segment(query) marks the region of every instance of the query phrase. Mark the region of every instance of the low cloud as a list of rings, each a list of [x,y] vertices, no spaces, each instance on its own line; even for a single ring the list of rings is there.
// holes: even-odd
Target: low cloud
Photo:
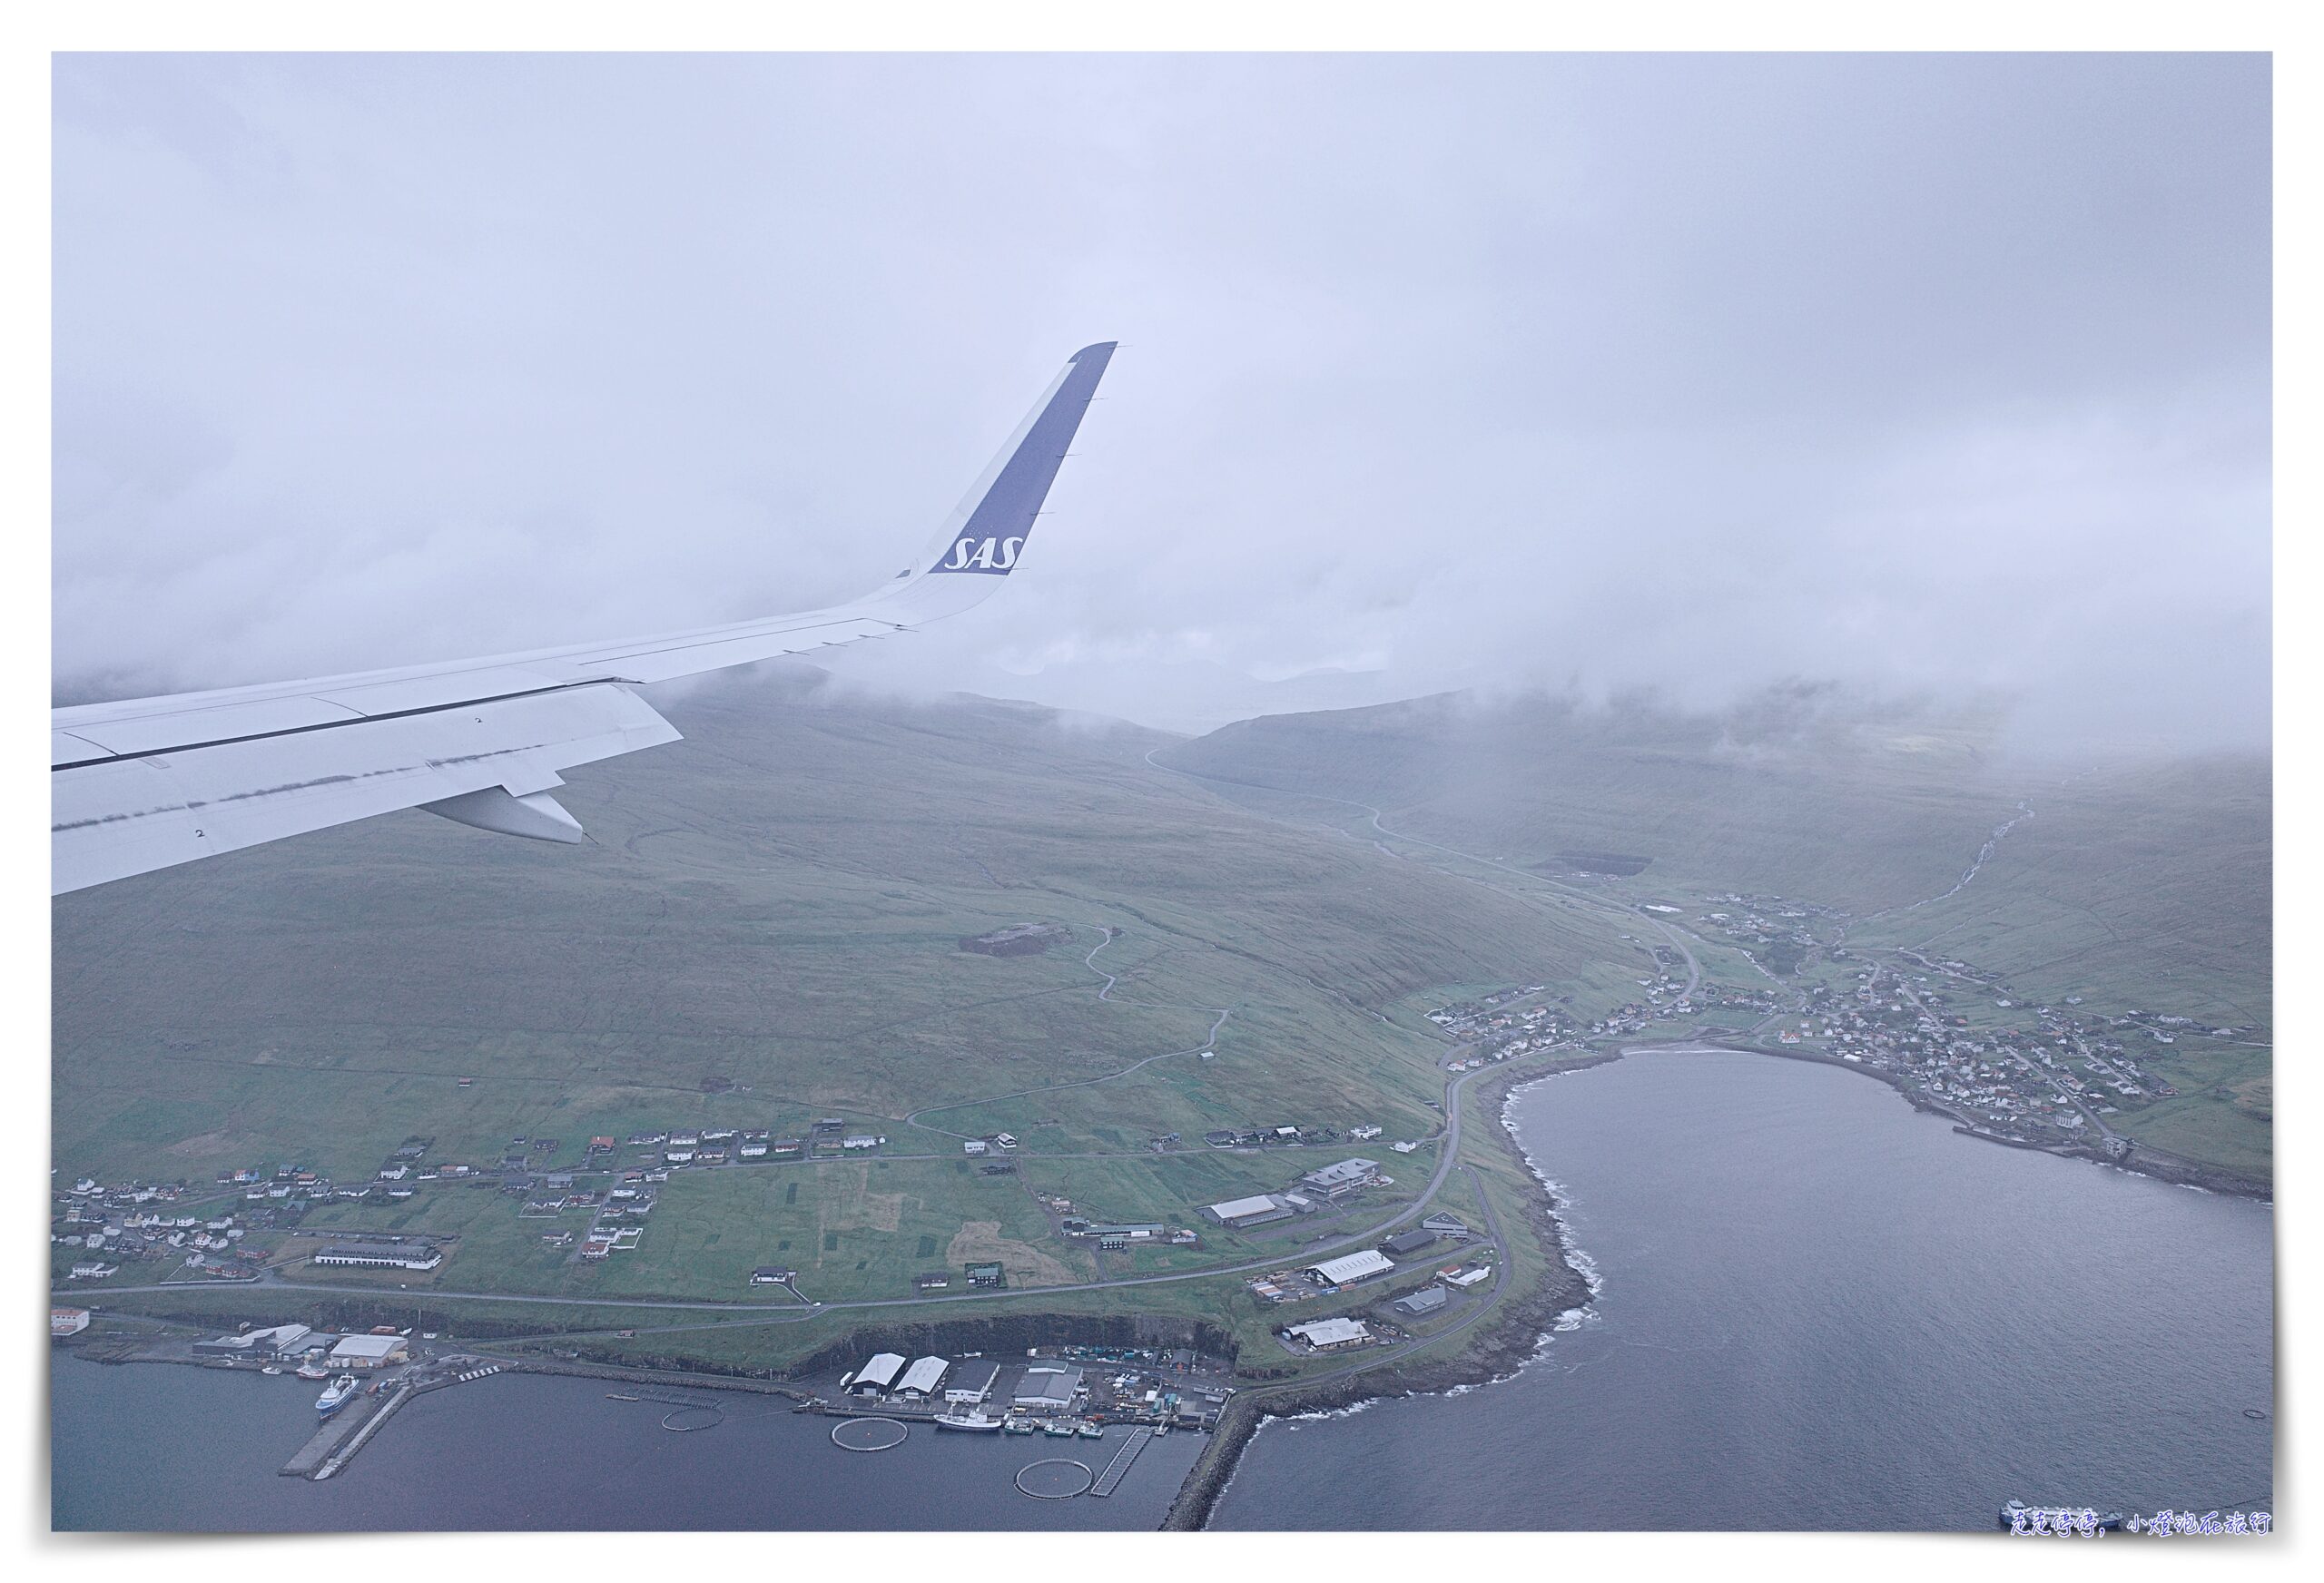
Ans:
[[[2008,697],[2038,730],[2220,746],[2266,742],[2270,701],[2270,74],[2263,56],[2105,57],[64,57],[56,67],[54,663],[59,700],[269,680],[689,625],[847,596],[920,544],[1068,351],[1101,338],[1126,342],[1007,596],[952,623],[832,660],[858,685],[998,692],[1192,730],[1246,712],[1474,686],[1658,695],[1711,707],[1796,677],[1897,693]]]

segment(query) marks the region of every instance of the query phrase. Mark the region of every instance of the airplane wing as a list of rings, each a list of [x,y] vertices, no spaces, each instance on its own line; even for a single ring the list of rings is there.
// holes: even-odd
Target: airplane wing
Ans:
[[[880,588],[841,606],[655,636],[320,679],[67,708],[52,712],[52,895],[413,806],[490,831],[551,841],[578,841],[581,828],[549,795],[566,768],[676,740],[680,734],[634,690],[639,685],[906,631],[980,604],[1018,565],[1042,504],[1115,348],[1109,341],[1076,352],[925,551]]]

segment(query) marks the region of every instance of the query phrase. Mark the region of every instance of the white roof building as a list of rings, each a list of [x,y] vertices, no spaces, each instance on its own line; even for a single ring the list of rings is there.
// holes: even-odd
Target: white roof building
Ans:
[[[1374,1249],[1365,1249],[1309,1266],[1310,1273],[1327,1285],[1344,1285],[1386,1273],[1394,1268],[1393,1263]]]
[[[929,1356],[916,1360],[911,1363],[896,1388],[899,1394],[923,1398],[933,1393],[941,1382],[948,1367],[947,1360],[940,1357]]]
[[[343,1336],[328,1355],[331,1362],[363,1366],[376,1365],[391,1360],[395,1355],[407,1350],[407,1342],[402,1336],[361,1334]]]
[[[1320,1350],[1360,1344],[1372,1339],[1367,1326],[1360,1321],[1345,1317],[1335,1317],[1287,1327],[1287,1333],[1305,1341],[1311,1346]]]
[[[871,1358],[850,1381],[847,1388],[852,1391],[886,1391],[891,1388],[906,1366],[906,1360],[899,1354],[882,1352]]]
[[[1302,1182],[1317,1190],[1329,1193],[1363,1184],[1378,1169],[1378,1162],[1356,1156],[1308,1173],[1301,1178]]]
[[[194,1351],[217,1355],[261,1355],[291,1352],[301,1346],[312,1332],[303,1324],[290,1323],[253,1330],[232,1335],[222,1335],[195,1343]]]
[[[1207,1206],[1206,1212],[1222,1224],[1230,1225],[1284,1216],[1284,1208],[1272,1195],[1259,1195],[1224,1202]]]

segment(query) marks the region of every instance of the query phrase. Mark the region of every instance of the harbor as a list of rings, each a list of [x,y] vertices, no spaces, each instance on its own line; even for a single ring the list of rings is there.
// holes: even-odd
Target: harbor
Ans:
[[[1147,1443],[1131,1476],[1105,1499],[1029,1498],[1015,1483],[1026,1465],[1063,1456],[1101,1470],[1130,1435],[1115,1426],[1099,1441],[941,1432],[914,1421],[906,1441],[873,1455],[849,1454],[830,1443],[832,1427],[857,1420],[792,1411],[793,1403],[763,1392],[644,1386],[523,1369],[410,1397],[330,1480],[277,1477],[287,1455],[314,1436],[317,1383],[202,1368],[95,1368],[65,1354],[52,1363],[53,1440],[64,1480],[53,1518],[59,1529],[258,1532],[615,1529],[783,1530],[1152,1529],[1207,1438],[1178,1432]],[[661,1423],[673,1406],[648,1394],[714,1401],[725,1419],[704,1432],[668,1432]]]
[[[388,1328],[341,1335],[288,1322],[206,1337],[104,1330],[58,1354],[105,1364],[172,1363],[207,1374],[256,1375],[310,1392],[311,1426],[276,1472],[282,1478],[320,1483],[342,1477],[392,1420],[418,1400],[511,1373],[571,1376],[598,1384],[601,1400],[617,1408],[646,1408],[660,1431],[694,1437],[728,1424],[729,1411],[832,1420],[829,1443],[846,1451],[891,1452],[913,1438],[1023,1447],[1103,1449],[1110,1460],[1071,1490],[1038,1492],[1041,1500],[1115,1496],[1147,1443],[1172,1429],[1207,1431],[1234,1392],[1230,1364],[1178,1350],[1068,1346],[999,1359],[873,1354],[841,1374],[792,1383],[621,1367],[574,1359],[493,1357],[444,1345],[437,1336]]]

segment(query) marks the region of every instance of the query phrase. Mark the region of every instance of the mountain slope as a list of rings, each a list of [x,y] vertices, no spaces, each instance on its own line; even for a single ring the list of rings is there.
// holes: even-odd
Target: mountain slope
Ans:
[[[1633,953],[1586,919],[1557,917],[1382,855],[1366,843],[1265,821],[1143,760],[1168,739],[1134,728],[1077,724],[1042,709],[962,698],[925,706],[843,698],[814,678],[774,674],[687,694],[665,704],[688,741],[579,772],[562,795],[595,844],[566,849],[490,837],[413,812],[63,897],[53,909],[56,1153],[60,1168],[146,1175],[288,1159],[366,1174],[407,1133],[439,1136],[438,1154],[492,1158],[507,1137],[694,1122],[787,1127],[823,1111],[895,1125],[917,1108],[1111,1072],[1137,1058],[1197,1047],[1222,1009],[1216,1063],[1170,1062],[1029,1108],[1025,1123],[1058,1118],[1061,1138],[1245,1121],[1334,1096],[1424,1130],[1434,1047],[1367,1012],[1432,984],[1557,980],[1587,1000],[1612,1004]],[[1043,956],[1001,959],[960,950],[961,938],[1024,920],[1063,924],[1075,938]]]

